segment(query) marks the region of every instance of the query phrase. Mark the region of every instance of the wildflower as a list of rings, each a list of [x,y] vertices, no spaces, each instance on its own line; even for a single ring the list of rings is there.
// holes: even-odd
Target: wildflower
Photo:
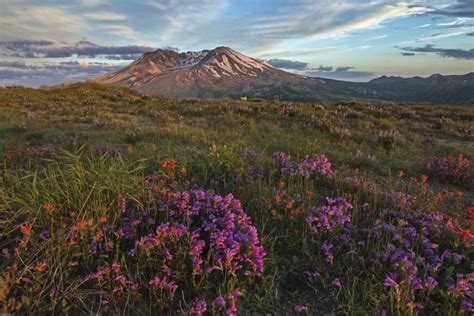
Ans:
[[[55,210],[55,206],[51,203],[47,203],[43,205],[42,204],[42,209],[46,210],[45,211],[50,213],[54,211]]]
[[[116,272],[117,273],[119,272],[120,268],[120,264],[116,262],[114,262],[111,267],[112,271]]]
[[[299,305],[295,307],[295,311],[298,313],[304,313],[308,311],[308,309],[306,305]]]
[[[349,210],[352,209],[352,205],[343,197],[337,198],[326,198],[325,205],[318,207],[313,207],[310,215],[306,219],[310,226],[310,230],[312,235],[322,232],[327,232],[337,227],[339,227],[351,221],[351,215],[349,214]]]
[[[428,171],[438,176],[438,177],[457,180],[467,180],[473,178],[472,170],[472,166],[470,161],[462,156],[460,153],[456,158],[449,156],[434,156],[426,157],[423,164],[424,168]]]
[[[461,229],[460,231],[462,239],[466,241],[469,241],[470,240],[472,235],[468,229]]]
[[[182,167],[180,170],[180,172],[182,175],[186,175],[187,173],[187,168],[186,167]]]
[[[387,311],[384,309],[379,309],[376,314],[378,316],[385,316],[387,315]]]
[[[383,286],[390,287],[394,287],[398,286],[398,284],[392,277],[388,276],[386,276],[386,277],[383,284],[385,285]]]
[[[437,287],[438,283],[433,277],[429,276],[428,276],[425,281],[425,285],[424,283],[425,288],[430,289],[428,290],[433,290]]]
[[[308,199],[312,199],[314,197],[315,193],[312,191],[308,191],[307,190],[306,195]]]
[[[93,223],[89,220],[83,220],[76,222],[75,227],[77,227],[79,229],[84,229],[86,227],[91,225]]]
[[[189,313],[191,315],[200,315],[204,313],[207,309],[207,305],[205,301],[201,300],[200,300],[191,306]]]
[[[108,218],[106,215],[102,215],[99,219],[100,222],[103,223],[107,222]]]
[[[287,209],[291,209],[293,206],[295,202],[295,200],[291,199],[289,199],[286,203],[286,207]]]
[[[474,219],[474,205],[473,207],[469,207],[466,211],[466,214],[469,219]]]
[[[332,285],[338,288],[341,288],[342,284],[339,278],[335,278],[332,282]]]
[[[405,172],[403,170],[399,170],[398,175],[400,178],[405,176]]]
[[[162,168],[166,171],[170,173],[171,172],[176,168],[177,164],[176,160],[172,159],[170,160],[163,160],[162,163]]]
[[[412,285],[411,283],[413,289],[416,290],[420,290],[424,288],[422,283],[420,279],[418,277],[414,277],[416,278],[413,278],[412,283]]]
[[[119,199],[119,210],[123,213],[125,212],[126,206],[126,201],[125,197],[121,196]]]
[[[221,309],[225,307],[226,303],[224,297],[220,295],[221,296],[219,296],[214,300],[214,304],[216,305],[218,309]]]
[[[108,300],[104,299],[101,298],[99,302],[99,304],[104,305],[106,305],[110,302]]]
[[[303,177],[308,178],[314,175],[320,175],[328,177],[332,176],[333,172],[331,168],[331,164],[328,159],[325,155],[315,155],[317,154],[308,155],[298,161],[300,162],[293,161],[292,157],[287,153],[283,152],[276,152],[272,155],[276,161],[276,165],[281,173],[295,176],[298,175]]]
[[[228,299],[231,299],[242,296],[242,294],[239,290],[235,290],[227,294]]]
[[[27,237],[31,235],[32,230],[32,226],[31,224],[29,225],[22,225],[20,228],[21,231],[24,236]]]
[[[421,175],[421,181],[422,183],[426,183],[428,178],[426,175]]]
[[[41,272],[42,271],[44,270],[47,265],[48,261],[46,258],[45,260],[37,264],[35,267],[36,270]]]

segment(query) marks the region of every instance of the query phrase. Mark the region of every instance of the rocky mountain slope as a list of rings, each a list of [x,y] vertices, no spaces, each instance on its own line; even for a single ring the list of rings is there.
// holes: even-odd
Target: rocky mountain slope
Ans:
[[[300,101],[332,101],[352,99],[383,100],[406,102],[465,103],[474,101],[474,73],[461,76],[448,76],[434,75],[428,78],[419,78],[381,77],[366,83],[358,83],[302,76],[278,69],[264,61],[249,57],[227,47],[218,47],[212,50],[181,53],[170,50],[159,49],[145,54],[122,70],[91,80],[100,83],[124,86],[152,94],[161,94],[178,98],[217,98],[224,97],[237,98],[243,96],[258,98]]]

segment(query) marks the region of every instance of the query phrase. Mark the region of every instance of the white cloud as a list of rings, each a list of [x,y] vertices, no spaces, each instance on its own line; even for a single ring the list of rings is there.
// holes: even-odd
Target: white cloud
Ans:
[[[263,19],[256,25],[255,30],[263,39],[263,44],[257,49],[257,53],[268,53],[283,49],[289,45],[297,45],[312,40],[335,37],[352,31],[380,28],[382,23],[392,19],[425,13],[432,10],[424,6],[415,5],[413,1],[408,2],[378,1],[364,2],[353,0],[339,1],[329,4],[321,0],[301,1],[297,11],[283,12],[279,15],[275,13],[267,19]]]
[[[96,7],[104,4],[105,2],[105,0],[81,0],[80,2],[82,6],[87,7]]]
[[[61,7],[24,5],[22,2],[8,2],[2,4],[2,10],[0,10],[0,36],[3,40],[14,39],[49,39],[53,40],[76,39],[80,38],[86,26],[85,22],[81,17],[69,13]]]
[[[178,33],[192,30],[196,26],[207,22],[216,18],[220,12],[229,6],[232,0],[150,0],[145,3],[152,8],[158,11],[161,20],[163,24],[155,35],[163,41],[167,41],[174,37]]]
[[[92,20],[103,21],[122,21],[126,19],[126,16],[118,14],[111,12],[90,12],[92,13],[87,13],[83,14],[84,17]]]
[[[381,36],[377,36],[369,38],[368,41],[376,40],[385,38],[389,37],[386,35],[379,35]]]
[[[412,29],[419,29],[426,28],[431,26],[431,24],[426,24],[418,26],[417,26]]]
[[[137,35],[137,33],[134,29],[127,25],[123,24],[100,24],[96,26],[98,29],[105,30],[110,33],[121,37],[132,39]]]
[[[428,36],[426,36],[416,39],[416,41],[421,41],[434,40],[446,38],[462,35],[463,35],[466,33],[462,31],[463,32],[456,32],[441,34],[435,34]]]

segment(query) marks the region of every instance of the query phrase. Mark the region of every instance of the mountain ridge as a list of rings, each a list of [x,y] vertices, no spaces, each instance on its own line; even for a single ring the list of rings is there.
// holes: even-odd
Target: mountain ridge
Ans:
[[[474,97],[470,90],[474,92],[474,74],[445,76],[438,74],[425,78],[418,77],[406,78],[391,76],[382,76],[365,83],[345,81],[305,76],[292,73],[276,68],[265,61],[247,56],[229,47],[221,46],[214,49],[194,52],[177,52],[172,50],[160,49],[146,53],[123,69],[91,80],[103,84],[110,84],[127,87],[151,94],[160,94],[177,98],[218,98],[223,97],[238,98],[243,96],[257,98],[297,101],[335,101],[351,99],[378,100],[405,102],[414,102],[453,103],[474,102]]]

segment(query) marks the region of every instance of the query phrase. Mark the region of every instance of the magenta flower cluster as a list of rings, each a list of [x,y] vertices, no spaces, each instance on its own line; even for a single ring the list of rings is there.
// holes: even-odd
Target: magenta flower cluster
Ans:
[[[248,285],[252,278],[261,276],[264,264],[265,251],[260,243],[256,229],[250,218],[244,211],[239,201],[230,194],[221,196],[210,190],[194,189],[178,189],[175,183],[164,185],[157,194],[154,203],[144,210],[137,210],[133,207],[126,207],[124,198],[120,198],[119,203],[121,217],[118,225],[104,224],[100,227],[100,232],[93,236],[89,252],[100,257],[109,256],[115,250],[127,254],[125,259],[128,267],[133,267],[139,262],[148,262],[148,268],[131,274],[136,281],[119,273],[120,267],[116,262],[111,266],[105,265],[99,266],[96,271],[82,278],[84,286],[94,281],[96,285],[104,284],[103,280],[113,280],[109,287],[113,294],[126,291],[142,291],[154,293],[165,305],[189,292],[189,284],[183,282],[183,276],[205,280],[222,280],[224,275],[233,280],[231,289],[243,282]],[[216,304],[227,308],[227,315],[235,315],[237,311],[237,297],[241,295],[238,290],[227,294],[228,303],[219,299]],[[188,309],[191,314],[203,314],[209,307],[205,301],[198,301]],[[153,177],[149,180],[163,185],[162,181]],[[116,245],[113,249],[110,244]]]
[[[301,158],[299,162],[293,160],[290,154],[285,152],[274,152],[273,155],[277,168],[281,173],[291,175],[298,175],[303,177],[308,178],[314,175],[320,175],[329,177],[332,176],[333,172],[331,167],[331,163],[328,159],[324,154],[318,155],[319,154],[306,155],[305,157]]]
[[[423,165],[425,170],[434,174],[440,177],[445,178],[457,180],[468,180],[472,179],[473,175],[473,167],[470,161],[466,158],[459,154],[458,156],[454,157],[450,155],[448,156],[430,156],[425,159]]]
[[[344,197],[332,198],[327,197],[325,200],[324,205],[312,208],[310,215],[306,218],[306,222],[309,223],[310,229],[310,233],[313,235],[320,233],[328,232],[334,229],[342,226],[346,223],[350,222],[351,216],[349,212],[352,208],[352,204],[347,201]]]
[[[367,228],[357,226],[352,223],[345,222],[339,234],[322,243],[321,249],[323,257],[330,263],[340,260],[347,260],[347,254],[358,261],[358,265],[364,273],[379,275],[382,283],[386,288],[395,290],[399,296],[412,297],[414,306],[424,313],[437,313],[436,304],[431,304],[446,293],[459,308],[469,313],[473,313],[474,285],[474,261],[469,261],[465,254],[467,247],[453,241],[458,234],[456,226],[446,215],[416,211],[406,216],[394,211],[383,211],[373,225]]]

